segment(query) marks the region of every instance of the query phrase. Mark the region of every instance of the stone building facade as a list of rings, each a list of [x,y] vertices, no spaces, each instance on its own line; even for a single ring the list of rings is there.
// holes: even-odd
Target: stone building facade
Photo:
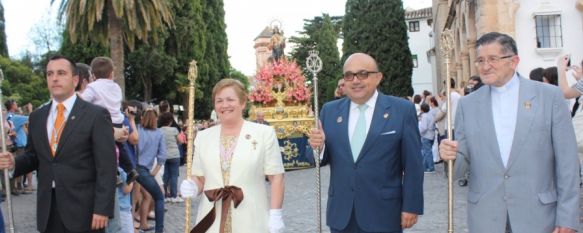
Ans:
[[[455,43],[450,76],[456,79],[458,84],[463,85],[471,75],[478,75],[474,62],[476,58],[475,41],[482,35],[489,32],[496,31],[510,35],[516,40],[521,60],[517,70],[522,76],[527,77],[531,70],[537,67],[545,67],[555,66],[559,56],[563,54],[570,54],[574,63],[579,63],[583,58],[583,0],[433,0],[433,8],[435,51],[435,71],[436,83],[441,83],[445,76],[445,70],[439,42],[442,30],[449,29],[453,30]]]

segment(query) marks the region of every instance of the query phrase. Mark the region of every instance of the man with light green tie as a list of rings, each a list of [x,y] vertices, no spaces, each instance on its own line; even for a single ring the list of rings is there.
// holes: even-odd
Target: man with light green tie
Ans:
[[[376,61],[369,54],[355,53],[348,57],[343,67],[344,91],[348,97],[328,102],[321,108],[321,128],[311,131],[309,142],[313,148],[323,147],[322,165],[330,164],[331,173],[327,209],[327,224],[333,233],[347,233],[376,232],[395,233],[411,227],[416,223],[418,215],[423,214],[423,169],[421,151],[421,143],[415,108],[413,104],[401,98],[385,95],[376,90],[383,76],[379,71]]]

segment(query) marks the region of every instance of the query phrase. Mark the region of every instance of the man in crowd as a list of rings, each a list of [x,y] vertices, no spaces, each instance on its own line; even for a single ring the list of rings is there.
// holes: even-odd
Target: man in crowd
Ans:
[[[440,155],[445,160],[455,160],[455,174],[457,178],[469,172],[468,211],[468,220],[469,232],[476,233],[504,232],[555,233],[574,233],[579,224],[580,189],[579,166],[574,132],[567,107],[560,90],[556,87],[525,79],[515,71],[520,60],[515,42],[509,35],[493,32],[483,35],[477,42],[477,55],[476,66],[485,86],[460,100],[455,123],[455,141],[443,140],[440,146]]]
[[[313,148],[323,148],[323,165],[330,164],[331,175],[327,209],[327,223],[333,233],[382,232],[400,232],[404,229],[412,227],[417,221],[417,216],[423,213],[423,168],[421,152],[421,143],[415,108],[409,101],[380,93],[376,90],[383,77],[374,58],[364,53],[355,53],[348,57],[343,67],[344,89],[347,97],[327,103],[323,107],[321,113],[321,127],[311,132],[309,142]]]
[[[113,217],[116,174],[116,162],[111,119],[107,110],[84,101],[75,94],[75,88],[79,81],[77,70],[74,62],[64,56],[55,56],[49,59],[46,70],[46,78],[52,101],[30,114],[28,144],[24,154],[13,159],[10,153],[0,153],[0,169],[13,169],[13,176],[19,176],[37,170],[38,174],[37,229],[41,232],[55,233],[84,232],[103,232],[109,218]]]

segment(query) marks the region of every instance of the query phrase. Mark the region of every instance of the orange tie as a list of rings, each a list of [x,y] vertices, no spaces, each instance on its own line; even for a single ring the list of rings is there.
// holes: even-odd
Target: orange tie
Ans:
[[[59,103],[57,106],[57,116],[54,123],[53,130],[51,134],[51,140],[50,140],[52,156],[54,157],[59,141],[65,121],[64,112],[65,108],[63,104]]]

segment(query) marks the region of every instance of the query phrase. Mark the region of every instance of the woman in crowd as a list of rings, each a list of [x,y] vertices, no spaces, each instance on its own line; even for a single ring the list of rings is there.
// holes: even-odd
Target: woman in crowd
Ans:
[[[183,202],[182,198],[177,196],[177,181],[179,174],[180,159],[180,155],[178,145],[183,143],[178,136],[180,132],[174,127],[172,125],[174,121],[174,115],[170,112],[163,112],[160,117],[160,121],[159,121],[162,126],[160,129],[164,136],[167,154],[166,161],[164,167],[165,171],[163,177],[164,190],[167,198],[166,201],[169,202],[178,203]]]
[[[164,195],[159,185],[156,181],[154,177],[160,170],[161,166],[164,165],[166,158],[166,146],[162,132],[157,127],[157,112],[152,108],[148,108],[143,113],[140,124],[138,127],[138,134],[139,134],[137,155],[138,159],[138,163],[137,170],[140,176],[136,179],[143,189],[150,195],[145,194],[139,208],[140,218],[140,229],[144,231],[153,230],[147,224],[148,213],[152,204],[152,199],[154,200],[155,220],[155,232],[164,232]],[[154,167],[154,159],[157,163]]]
[[[191,178],[184,181],[181,185],[181,192],[184,198],[200,194],[199,190],[204,190],[205,197],[200,199],[197,217],[197,232],[209,232],[216,233],[220,232],[231,233],[264,232],[276,233],[283,232],[282,206],[284,192],[283,167],[280,149],[275,132],[272,127],[243,120],[243,112],[247,99],[247,94],[243,86],[239,81],[232,79],[223,79],[214,86],[212,93],[214,108],[221,123],[204,131],[200,131],[195,140],[195,148]],[[265,182],[266,175],[270,183],[271,200],[269,202]]]

